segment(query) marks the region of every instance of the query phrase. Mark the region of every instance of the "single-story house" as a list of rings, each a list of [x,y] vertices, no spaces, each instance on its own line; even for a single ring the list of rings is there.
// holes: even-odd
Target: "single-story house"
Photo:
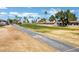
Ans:
[[[9,24],[8,21],[4,20],[0,20],[0,26],[8,25]]]
[[[69,21],[69,23],[68,24],[64,23],[64,25],[79,25],[79,22],[77,21]],[[59,21],[58,20],[57,25],[62,26],[63,25],[61,21]]]
[[[70,21],[68,25],[79,25],[79,22],[77,21]]]
[[[51,21],[48,20],[44,21],[38,21],[39,24],[54,24],[56,21],[55,20],[50,22]]]

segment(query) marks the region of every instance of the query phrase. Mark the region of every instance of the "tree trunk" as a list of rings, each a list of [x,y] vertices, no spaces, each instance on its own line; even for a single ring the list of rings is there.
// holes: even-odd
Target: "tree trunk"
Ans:
[[[61,18],[62,24],[63,27],[64,25],[64,20],[65,19]]]

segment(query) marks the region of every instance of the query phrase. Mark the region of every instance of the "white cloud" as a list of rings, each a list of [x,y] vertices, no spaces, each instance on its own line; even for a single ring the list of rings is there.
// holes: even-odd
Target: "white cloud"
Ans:
[[[57,8],[52,8],[49,10],[48,11],[50,15],[54,15],[59,11],[61,11],[61,9]],[[69,11],[73,13],[78,12],[77,10],[71,10]],[[65,11],[67,10],[62,10]]]
[[[48,10],[48,13],[51,15],[55,15],[58,11],[62,10],[58,8],[54,9],[56,8],[50,8],[52,9]]]
[[[0,9],[7,9],[7,7],[4,7],[0,6]]]
[[[42,16],[38,14],[40,13],[22,13],[22,16],[26,16],[29,20],[30,21],[36,19],[37,17],[41,17]]]
[[[70,12],[74,13],[76,10],[70,10]]]
[[[22,16],[20,13],[16,12],[9,12],[9,15],[15,15]]]
[[[6,15],[8,13],[4,12],[0,12],[0,15]]]
[[[11,12],[8,14],[14,15],[18,15],[18,12]]]
[[[22,16],[26,16],[29,17],[30,16],[35,17],[39,17],[41,16],[37,13],[22,13]]]
[[[21,17],[24,16],[30,17],[28,16],[35,17],[39,17],[41,16],[37,13],[23,13],[13,12],[9,12],[9,15],[17,15]]]

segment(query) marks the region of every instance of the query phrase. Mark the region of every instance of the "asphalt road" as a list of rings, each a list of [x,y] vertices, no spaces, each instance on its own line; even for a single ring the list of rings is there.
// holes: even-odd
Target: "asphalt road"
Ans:
[[[76,48],[70,45],[71,44],[66,44],[57,40],[56,40],[52,38],[52,39],[46,36],[40,34],[36,32],[32,32],[32,31],[25,28],[17,25],[13,25],[16,29],[21,30],[23,32],[27,33],[34,38],[39,40],[40,41],[44,42],[51,46],[56,48],[57,49],[59,50],[57,51],[66,52],[79,52],[79,47]]]

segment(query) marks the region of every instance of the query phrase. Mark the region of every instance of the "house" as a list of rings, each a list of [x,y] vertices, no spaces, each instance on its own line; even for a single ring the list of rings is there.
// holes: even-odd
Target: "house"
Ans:
[[[68,25],[79,25],[79,22],[77,21],[70,21]]]
[[[50,22],[49,20],[44,21],[40,21],[39,19],[38,23],[41,24],[54,24],[56,21],[55,20]]]
[[[68,24],[64,23],[64,25],[79,25],[79,22],[77,21],[69,21],[69,23]],[[57,25],[62,26],[63,26],[63,25],[62,21],[58,21],[57,24]]]
[[[0,26],[8,25],[9,24],[8,21],[0,19]]]
[[[55,24],[56,22],[56,20],[51,21],[47,20],[46,19],[46,24]]]
[[[57,21],[57,25],[59,26],[63,26],[63,25],[62,21]],[[66,24],[64,23],[64,25],[68,25]]]

